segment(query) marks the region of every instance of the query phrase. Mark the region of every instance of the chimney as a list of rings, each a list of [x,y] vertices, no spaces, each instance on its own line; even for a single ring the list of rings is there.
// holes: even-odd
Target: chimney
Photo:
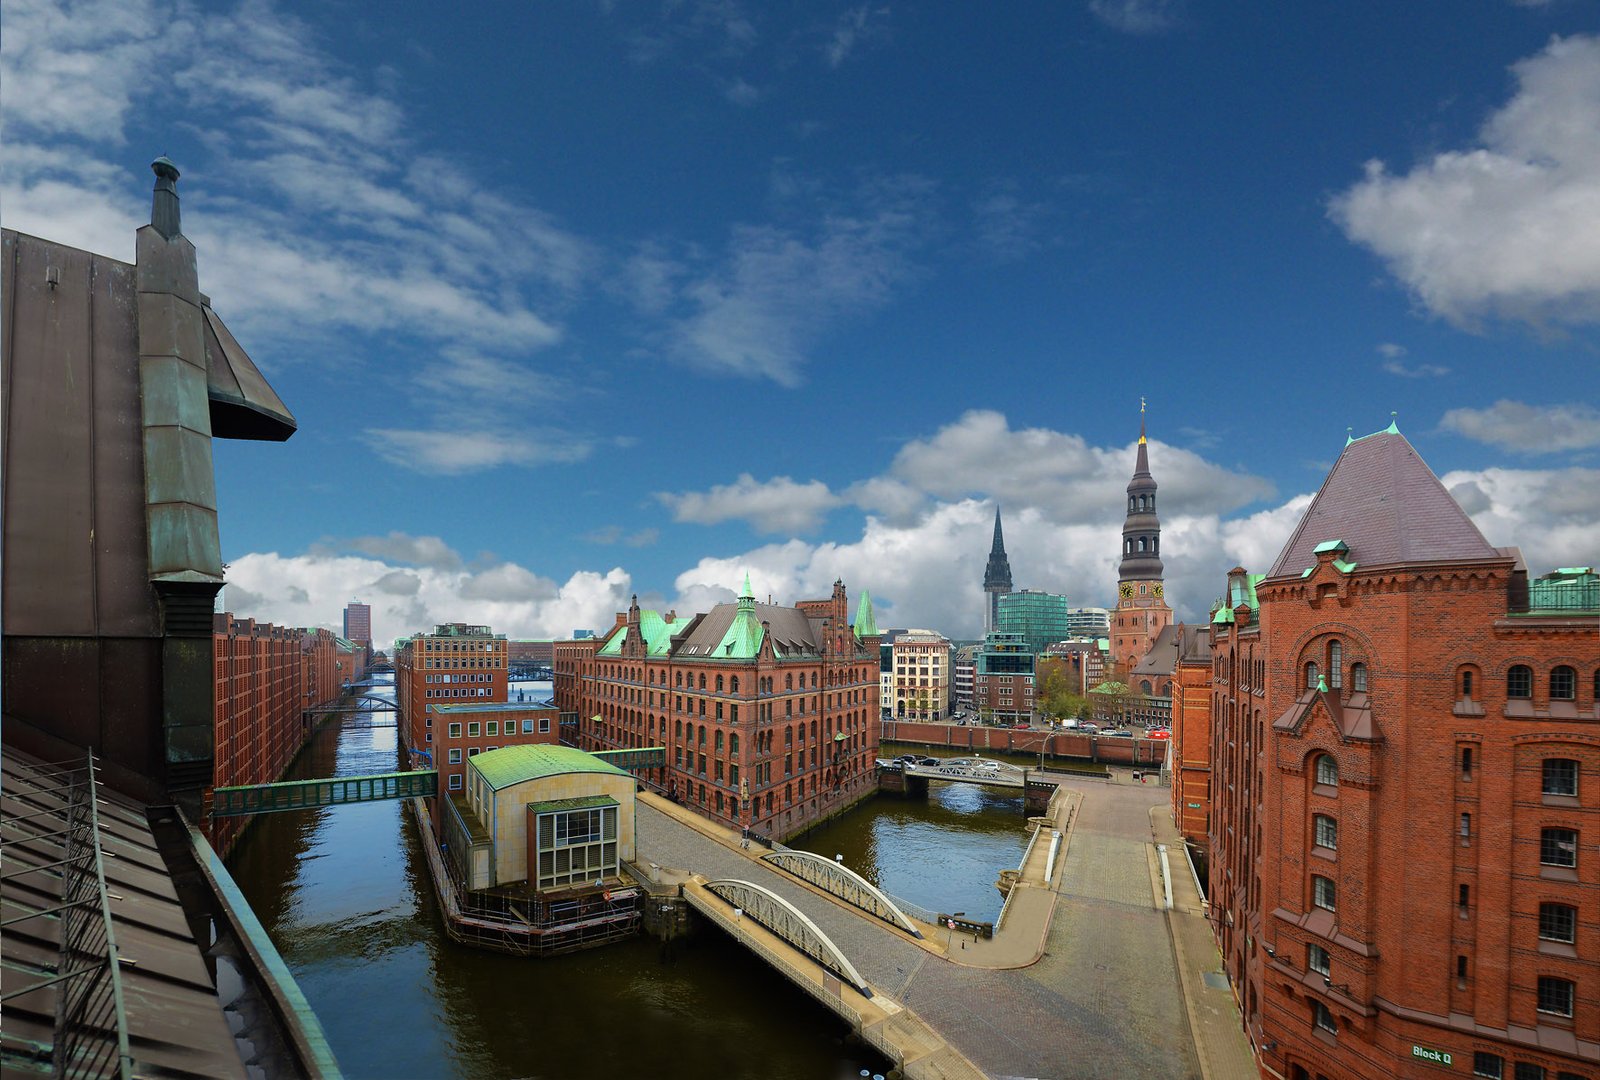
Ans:
[[[170,240],[181,233],[179,197],[176,188],[179,171],[173,162],[165,156],[160,156],[151,163],[151,167],[157,178],[154,186],[151,225],[165,238]]]

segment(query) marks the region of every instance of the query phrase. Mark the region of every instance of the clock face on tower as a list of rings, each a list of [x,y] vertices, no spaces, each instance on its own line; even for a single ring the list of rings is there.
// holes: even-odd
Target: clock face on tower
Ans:
[[[1158,598],[1162,597],[1164,594],[1164,588],[1162,584],[1158,583],[1153,586],[1153,595]]]
[[[1120,586],[1119,590],[1121,598],[1131,598],[1134,593],[1134,586],[1130,583],[1125,583]]]

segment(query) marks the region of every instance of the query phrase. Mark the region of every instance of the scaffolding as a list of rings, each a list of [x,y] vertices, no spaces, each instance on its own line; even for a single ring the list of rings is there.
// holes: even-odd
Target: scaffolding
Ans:
[[[9,779],[5,796],[14,807],[24,801],[38,809],[6,816],[0,823],[0,865],[8,868],[0,878],[7,886],[0,927],[11,941],[6,952],[15,954],[17,937],[42,946],[54,939],[55,961],[7,967],[12,988],[0,995],[0,1004],[7,1010],[35,1011],[54,998],[53,1040],[19,1040],[13,1030],[0,1035],[0,1055],[8,1065],[26,1063],[61,1077],[114,1077],[131,1080],[134,1073],[117,947],[103,865],[95,756],[90,751],[83,764],[59,763],[37,767],[31,785]]]

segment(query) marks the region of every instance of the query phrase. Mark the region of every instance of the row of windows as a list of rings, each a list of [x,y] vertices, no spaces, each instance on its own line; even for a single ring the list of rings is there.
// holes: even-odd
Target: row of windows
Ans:
[[[1473,1075],[1498,1080],[1507,1080],[1504,1059],[1499,1055],[1484,1051],[1475,1051]],[[1514,1062],[1514,1070],[1508,1080],[1548,1080],[1551,1074],[1541,1065],[1525,1062]],[[1554,1073],[1554,1080],[1587,1080],[1580,1074],[1562,1070]]]
[[[681,670],[676,672],[674,686],[678,688],[709,690],[717,692],[740,693],[740,678],[736,675],[726,677],[719,673],[709,680],[705,672],[687,674]],[[614,679],[627,678],[621,665],[601,665],[599,677]],[[791,672],[785,675],[785,690],[807,689],[806,673],[800,673],[797,687],[795,674]],[[758,693],[776,693],[776,678],[771,676],[758,679]],[[859,673],[853,672],[848,675],[836,675],[830,671],[826,686],[840,685],[852,678],[859,678]],[[813,670],[810,674],[809,689],[819,689],[819,674]],[[648,670],[648,685],[657,685],[657,671],[653,668]],[[667,686],[666,674],[662,671],[660,685]],[[632,675],[637,682],[637,672]]]
[[[487,721],[480,730],[480,722],[466,722],[467,737],[472,738],[480,737],[480,731],[488,736],[496,736],[500,734],[500,721]],[[550,717],[526,718],[521,720],[521,730],[523,734],[534,734],[536,724],[538,733],[549,733],[551,729]],[[453,739],[462,737],[463,722],[451,722],[448,728],[448,736]],[[504,724],[504,734],[508,735],[516,734],[517,720],[506,720]]]
[[[1574,701],[1577,695],[1577,670],[1569,665],[1558,665],[1549,672],[1547,683],[1549,700]],[[1518,664],[1508,668],[1506,679],[1507,698],[1518,699],[1528,699],[1533,696],[1534,684],[1534,672],[1530,666]],[[1471,670],[1462,670],[1462,697],[1471,699],[1473,691]],[[1596,699],[1600,701],[1600,668],[1594,672],[1594,691]]]

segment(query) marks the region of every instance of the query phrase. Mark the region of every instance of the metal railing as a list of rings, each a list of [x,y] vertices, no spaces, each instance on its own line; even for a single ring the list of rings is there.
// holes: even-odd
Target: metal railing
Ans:
[[[103,867],[95,757],[91,751],[82,767],[41,766],[34,772],[39,782],[31,787],[8,780],[6,795],[9,799],[45,805],[45,811],[6,818],[6,834],[0,838],[0,865],[15,866],[17,845],[60,847],[60,859],[6,872],[6,880],[47,873],[60,877],[60,904],[4,918],[0,928],[7,929],[37,919],[58,920],[59,958],[53,971],[0,995],[0,1004],[54,986],[57,999],[54,1038],[48,1052],[56,1077],[118,1077],[130,1080],[134,1075],[117,949]]]

